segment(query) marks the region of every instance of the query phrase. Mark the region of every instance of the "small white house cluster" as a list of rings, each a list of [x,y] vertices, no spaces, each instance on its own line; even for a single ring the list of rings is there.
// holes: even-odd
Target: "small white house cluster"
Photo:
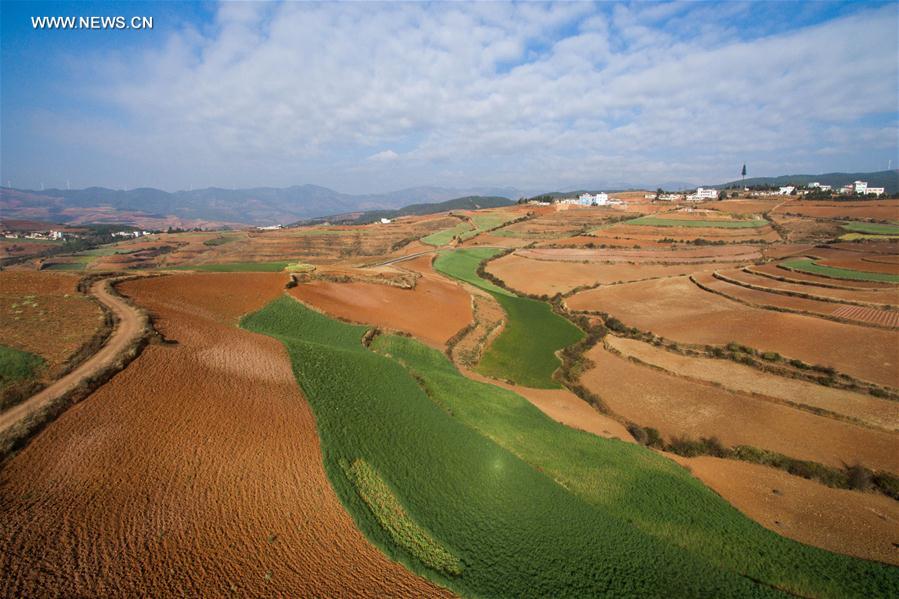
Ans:
[[[607,194],[602,192],[591,195],[590,193],[582,193],[577,199],[578,204],[585,206],[590,206],[594,205],[599,206],[609,205],[609,198]]]
[[[276,225],[263,226],[259,226],[258,225],[257,230],[263,231],[274,230],[279,230],[283,228],[283,225],[279,224],[274,224]]]
[[[867,181],[855,181],[854,183],[843,186],[839,191],[844,194],[869,195],[873,195],[877,196],[881,195],[885,192],[885,188],[881,187],[869,187]]]
[[[43,231],[31,231],[27,232],[13,231],[2,231],[2,237],[9,239],[22,239],[45,240],[50,240],[59,241],[67,239],[76,239],[82,237],[80,234],[56,230],[47,230]]]
[[[718,199],[719,190],[713,189],[707,189],[700,187],[694,193],[685,195],[685,201],[701,201]]]
[[[132,238],[137,238],[152,234],[148,231],[119,231],[111,233],[113,237]]]

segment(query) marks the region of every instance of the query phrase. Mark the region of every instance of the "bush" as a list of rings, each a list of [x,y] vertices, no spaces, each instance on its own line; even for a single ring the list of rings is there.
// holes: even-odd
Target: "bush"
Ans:
[[[849,488],[855,490],[866,491],[871,488],[873,480],[873,472],[872,472],[860,464],[856,463],[845,470],[848,478],[848,484]]]

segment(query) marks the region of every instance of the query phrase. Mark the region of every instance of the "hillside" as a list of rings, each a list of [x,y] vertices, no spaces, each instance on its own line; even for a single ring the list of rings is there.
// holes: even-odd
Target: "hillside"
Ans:
[[[114,222],[154,228],[234,225],[245,224],[257,225],[285,223],[329,215],[376,210],[392,210],[415,203],[424,204],[468,196],[515,196],[515,189],[480,188],[462,189],[435,187],[414,187],[381,194],[346,194],[324,187],[313,185],[299,185],[284,188],[264,187],[241,189],[226,189],[213,187],[196,190],[169,192],[153,188],[141,188],[129,190],[116,190],[100,187],[73,190],[53,189],[39,191],[0,188],[0,210],[6,218],[42,220],[71,224],[91,222]]]
[[[507,206],[515,203],[508,198],[496,196],[467,196],[441,202],[412,204],[396,210],[376,210],[335,215],[302,221],[302,224],[310,224],[320,222],[363,224],[374,222],[383,218],[391,219],[403,216],[435,214],[441,212],[455,210],[474,210]]]
[[[857,180],[867,181],[870,187],[884,187],[887,194],[892,194],[899,191],[899,170],[885,170],[873,172],[844,173],[838,172],[814,175],[786,175],[775,177],[754,177],[716,185],[706,186],[720,189],[734,187],[766,185],[776,186],[787,185],[805,185],[812,182],[819,182],[826,185],[830,185],[836,188],[853,182]]]

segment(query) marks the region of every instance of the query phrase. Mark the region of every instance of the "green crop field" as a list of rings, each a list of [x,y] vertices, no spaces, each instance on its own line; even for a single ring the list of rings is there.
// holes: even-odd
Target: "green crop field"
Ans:
[[[669,219],[658,217],[646,216],[627,221],[622,224],[664,227],[683,227],[706,228],[757,228],[767,226],[768,222],[762,219],[756,220],[693,220]]]
[[[467,249],[441,251],[433,263],[435,269],[449,276],[466,282],[493,294],[512,296],[510,292],[483,279],[477,275],[477,269],[481,261],[494,256],[502,250],[494,248],[465,248]]]
[[[899,235],[899,225],[895,224],[872,223],[851,221],[840,224],[842,228],[848,231],[859,233],[875,235]]]
[[[840,236],[839,239],[845,241],[870,240],[899,239],[899,235],[870,234],[856,233],[847,233]]]
[[[187,265],[168,268],[170,270],[185,270],[209,272],[281,272],[288,266],[289,262],[264,262],[260,263],[248,262],[236,262],[234,263]]]
[[[555,352],[580,340],[583,336],[583,332],[564,318],[554,313],[546,302],[516,296],[477,275],[477,268],[481,261],[497,254],[500,250],[489,248],[471,248],[440,253],[434,265],[438,271],[467,282],[490,292],[502,306],[508,318],[504,329],[486,350],[476,369],[483,374],[512,381],[525,386],[537,388],[558,388],[559,384],[552,378],[552,374],[561,364]]]
[[[468,222],[461,223],[451,228],[442,230],[422,238],[421,241],[427,244],[437,246],[442,246],[450,243],[455,236],[459,236],[463,240],[469,239],[482,232],[499,226],[511,219],[509,215],[487,213],[489,214],[477,214],[472,217],[472,221],[474,225],[474,230]]]
[[[360,343],[366,328],[330,319],[285,296],[241,320],[244,328],[278,338],[287,348],[296,377],[315,413],[325,467],[336,492],[364,534],[394,560],[464,596],[716,596],[779,596],[778,588],[806,596],[888,596],[899,592],[899,571],[887,566],[833,554],[782,538],[747,519],[677,465],[641,446],[604,439],[559,425],[516,394],[462,377],[444,356],[414,340],[396,336],[377,336],[369,350]]]
[[[838,279],[855,280],[877,282],[882,282],[899,283],[899,275],[884,273],[862,271],[837,267],[826,266],[815,263],[813,259],[809,258],[785,260],[778,265],[786,269]]]
[[[31,353],[18,350],[0,344],[0,388],[16,381],[32,378],[38,370],[42,367],[44,363],[43,359],[36,355]]]

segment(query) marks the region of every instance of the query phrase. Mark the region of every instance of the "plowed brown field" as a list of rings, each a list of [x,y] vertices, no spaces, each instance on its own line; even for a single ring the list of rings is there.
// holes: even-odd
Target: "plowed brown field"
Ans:
[[[103,314],[99,306],[75,289],[80,276],[62,273],[16,270],[0,271],[0,344],[37,354],[45,359],[51,373],[93,336],[98,327],[103,323]]]
[[[83,402],[70,409],[5,466],[0,476],[0,595],[7,597],[70,596],[434,596],[447,594],[390,561],[365,540],[341,506],[324,473],[314,419],[297,386],[284,347],[275,340],[236,328],[237,317],[280,295],[286,278],[276,274],[197,274],[125,283],[123,290],[156,315],[158,328],[178,345],[152,345],[127,368]]]
[[[899,209],[899,200],[870,200],[872,201],[849,202],[839,202],[789,201],[771,212],[783,214],[797,214],[809,217],[860,219],[895,219]]]
[[[672,265],[656,264],[602,264],[598,263],[584,264],[580,262],[565,261],[534,260],[513,254],[489,263],[487,270],[513,288],[522,292],[537,295],[563,293],[582,285],[607,284],[661,277],[675,276],[716,269],[721,265],[712,263]]]
[[[581,379],[583,384],[602,398],[613,412],[642,425],[656,428],[666,438],[685,435],[692,438],[716,436],[726,445],[749,445],[779,452],[792,457],[820,462],[836,467],[859,462],[870,468],[899,472],[899,434],[876,430],[820,416],[741,393],[733,392],[685,379],[640,365],[609,352],[600,343],[586,354],[595,364]]]
[[[749,517],[781,535],[835,552],[899,565],[899,556],[895,544],[899,538],[899,503],[885,496],[831,488],[772,468],[749,463],[708,457],[687,458],[671,457],[688,467],[694,475]]]
[[[419,278],[414,290],[385,285],[359,282],[339,283],[317,280],[301,284],[290,290],[291,295],[326,313],[355,322],[375,325],[407,332],[431,345],[440,346],[472,320],[471,302],[469,294],[458,284],[431,272]],[[428,267],[430,256],[422,256],[408,262]]]
[[[853,281],[822,277],[780,267],[773,263],[750,267],[752,271],[762,272],[777,277],[789,279],[793,282],[815,286],[822,286],[828,288],[832,288],[856,290],[861,289],[882,290],[888,293],[895,290],[896,286],[886,283],[870,281],[852,280]]]
[[[778,280],[753,273],[753,267],[746,270],[730,271],[725,273],[728,277],[746,284],[784,291],[811,295],[833,301],[852,301],[899,306],[899,289],[891,290],[855,290],[818,287]]]
[[[803,380],[787,378],[764,372],[729,360],[686,356],[655,347],[651,344],[623,337],[606,336],[605,344],[627,357],[634,357],[642,362],[681,376],[711,383],[724,389],[751,394],[757,394],[775,401],[788,402],[825,410],[887,430],[899,432],[899,402],[876,398],[868,394],[858,393],[843,389],[827,387]]]
[[[769,292],[745,287],[717,278],[711,273],[697,273],[692,277],[701,285],[728,298],[749,303],[755,306],[791,310],[826,316],[837,316],[861,324],[873,324],[884,327],[892,326],[899,312],[854,306]]]
[[[811,364],[823,364],[861,379],[897,388],[899,384],[899,356],[896,351],[899,332],[844,324],[810,316],[753,308],[702,290],[685,277],[668,278],[598,288],[578,293],[565,301],[571,310],[598,310],[612,314],[629,326],[633,326],[682,343],[723,345],[733,341],[764,351],[775,351],[786,357],[800,359]]]

